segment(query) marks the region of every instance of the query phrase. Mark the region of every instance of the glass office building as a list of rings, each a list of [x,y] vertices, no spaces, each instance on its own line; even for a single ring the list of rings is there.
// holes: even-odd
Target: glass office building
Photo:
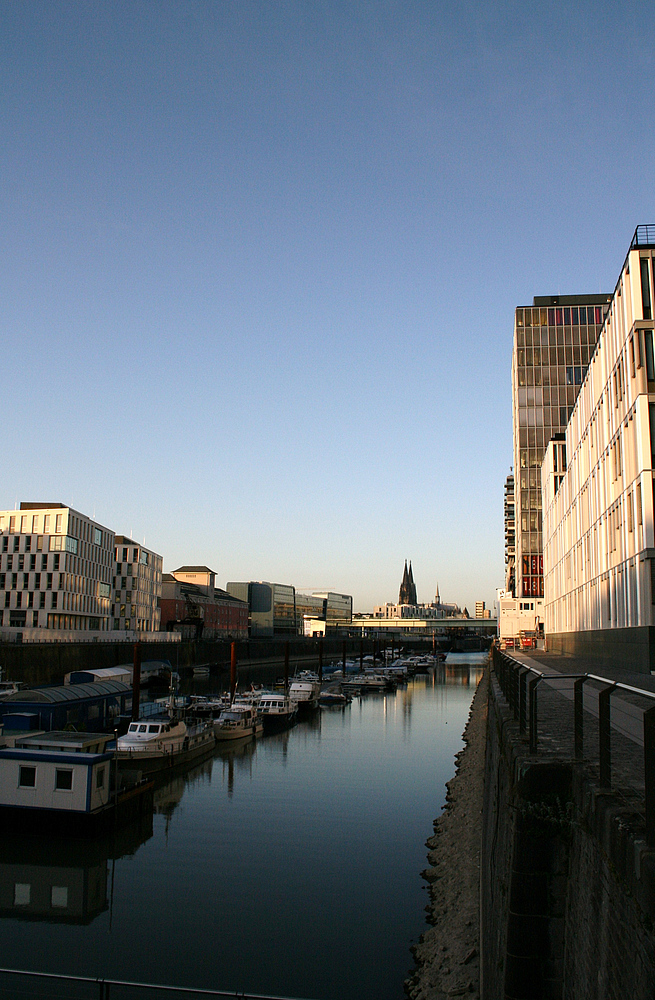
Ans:
[[[249,625],[251,638],[297,635],[297,620],[295,598],[295,590],[293,586],[274,583],[249,581],[241,583],[237,582],[229,582],[226,586],[227,593],[249,604]]]
[[[517,597],[544,597],[541,481],[541,466],[546,447],[553,436],[565,430],[589,365],[612,294],[595,295],[535,297],[532,305],[516,308],[512,362],[513,448],[514,460],[515,554],[514,578]]]

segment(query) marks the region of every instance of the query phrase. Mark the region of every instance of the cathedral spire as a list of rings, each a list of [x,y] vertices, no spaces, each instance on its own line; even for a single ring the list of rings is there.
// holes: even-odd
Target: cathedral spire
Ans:
[[[403,605],[416,605],[417,601],[416,588],[414,583],[412,569],[410,561],[408,570],[407,559],[405,561],[403,577],[400,589],[398,604]]]

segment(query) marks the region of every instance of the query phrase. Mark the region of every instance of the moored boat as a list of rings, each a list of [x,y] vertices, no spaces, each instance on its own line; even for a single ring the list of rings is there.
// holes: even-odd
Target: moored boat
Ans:
[[[282,692],[263,692],[259,704],[265,731],[271,731],[288,727],[295,723],[297,716],[297,702],[291,702],[290,697]]]
[[[317,674],[312,671],[302,670],[294,676],[289,689],[289,697],[292,704],[295,703],[299,712],[309,711],[318,707],[318,701],[321,689],[321,683]]]
[[[187,763],[202,754],[210,751],[215,743],[214,729],[212,723],[204,720],[186,722],[180,719],[159,719],[147,718],[130,723],[126,734],[118,738],[116,755],[120,769],[139,769],[145,774],[149,774]]]
[[[233,702],[231,706],[223,711],[213,725],[215,738],[218,743],[255,736],[263,732],[263,723],[262,716],[254,706],[243,704],[237,704]]]

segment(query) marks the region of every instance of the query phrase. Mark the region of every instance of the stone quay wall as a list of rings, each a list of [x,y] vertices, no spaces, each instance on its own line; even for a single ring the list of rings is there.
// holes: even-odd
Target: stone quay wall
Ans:
[[[481,995],[484,1000],[645,1000],[655,995],[655,854],[646,848],[643,804],[638,787],[601,791],[593,761],[574,762],[566,726],[540,739],[536,754],[530,754],[527,739],[521,734],[492,671],[489,692],[481,857]],[[544,730],[571,711],[563,699],[544,704]]]

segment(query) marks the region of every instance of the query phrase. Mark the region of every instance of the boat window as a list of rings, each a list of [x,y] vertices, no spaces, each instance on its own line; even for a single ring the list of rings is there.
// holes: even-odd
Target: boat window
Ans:
[[[137,732],[138,728],[137,724],[133,724],[130,724],[129,729],[130,732]]]
[[[150,725],[148,728],[148,732],[151,733],[159,733],[160,729],[160,725]]]
[[[145,725],[140,725],[138,731],[142,733],[148,732],[147,731],[147,726]]]
[[[19,766],[19,786],[24,787],[29,787],[34,788],[36,785],[36,768],[32,766]]]
[[[72,770],[66,769],[56,769],[55,774],[55,789],[62,790],[72,790],[73,773]]]

